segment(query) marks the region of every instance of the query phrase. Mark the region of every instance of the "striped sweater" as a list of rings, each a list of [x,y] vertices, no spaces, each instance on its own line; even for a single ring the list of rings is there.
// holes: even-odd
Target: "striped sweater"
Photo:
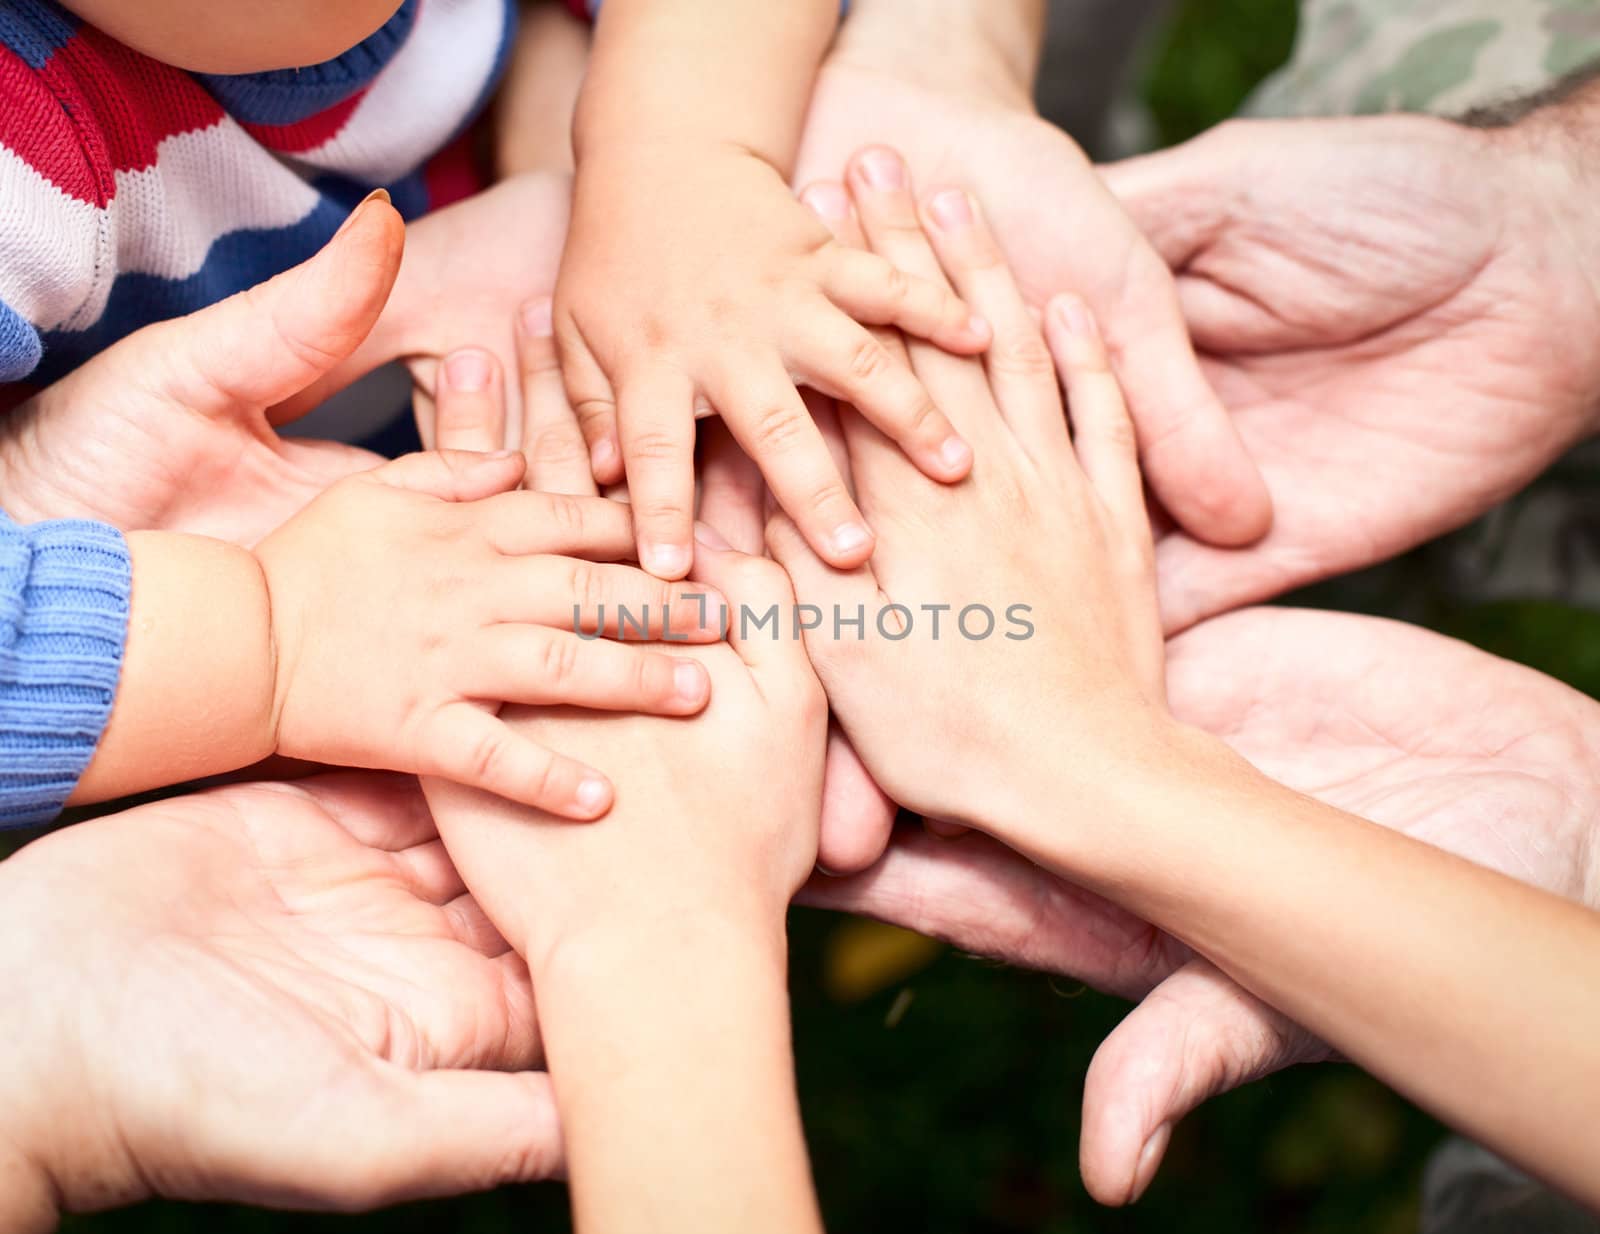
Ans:
[[[306,260],[329,239],[349,210],[374,187],[387,187],[401,212],[411,218],[479,188],[463,136],[499,78],[513,36],[517,0],[406,0],[382,30],[338,59],[311,68],[235,76],[192,75],[133,52],[46,0],[0,0],[0,382],[43,386],[143,325],[195,310]]]

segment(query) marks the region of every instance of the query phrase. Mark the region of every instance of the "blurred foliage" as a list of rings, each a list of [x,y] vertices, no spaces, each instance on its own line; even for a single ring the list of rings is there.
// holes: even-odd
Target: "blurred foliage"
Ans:
[[[1289,58],[1297,25],[1297,4],[1289,0],[1184,0],[1176,6],[1171,21],[1158,42],[1142,84],[1144,99],[1154,122],[1158,145],[1174,145],[1232,116],[1258,83]]]
[[[1442,1133],[1431,1120],[1354,1068],[1333,1065],[1292,1071],[1211,1102],[1179,1125],[1162,1172],[1137,1209],[1109,1211],[1091,1202],[1078,1179],[1077,1148],[1083,1077],[1096,1046],[1125,1012],[1125,1004],[1066,983],[985,963],[900,932],[799,909],[793,917],[793,984],[798,1074],[817,1179],[831,1230],[958,1234],[1121,1234],[1125,1232],[1224,1231],[1228,1234],[1410,1234],[1422,1164]],[[1600,695],[1600,615],[1545,601],[1471,602],[1451,593],[1438,550],[1428,549],[1360,577],[1311,589],[1294,600],[1418,619]],[[1230,115],[1259,79],[1287,57],[1295,29],[1294,6],[1285,0],[1188,0],[1178,5],[1145,79],[1145,95],[1163,142],[1181,140]],[[83,1234],[273,1234],[284,1231],[392,1234],[558,1232],[570,1229],[563,1187],[551,1184],[408,1207],[366,1217],[286,1216],[239,1208],[158,1204],[67,1224]]]

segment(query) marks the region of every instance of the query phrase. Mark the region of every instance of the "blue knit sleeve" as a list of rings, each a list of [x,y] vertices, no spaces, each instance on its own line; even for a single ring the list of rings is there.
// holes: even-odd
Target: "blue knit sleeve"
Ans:
[[[42,358],[42,341],[37,329],[0,299],[0,385],[22,380],[37,368]]]
[[[0,828],[48,823],[63,807],[88,764],[109,720],[125,647],[131,587],[131,562],[124,536],[110,525],[81,521],[57,521],[22,527],[0,512]]]

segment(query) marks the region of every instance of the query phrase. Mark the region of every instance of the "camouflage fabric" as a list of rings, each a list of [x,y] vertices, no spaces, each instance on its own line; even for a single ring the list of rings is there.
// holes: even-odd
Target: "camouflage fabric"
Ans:
[[[1241,113],[1256,116],[1348,115],[1400,111],[1453,115],[1479,106],[1527,96],[1578,68],[1600,60],[1600,0],[1303,0],[1296,48],[1289,64],[1262,84]]]

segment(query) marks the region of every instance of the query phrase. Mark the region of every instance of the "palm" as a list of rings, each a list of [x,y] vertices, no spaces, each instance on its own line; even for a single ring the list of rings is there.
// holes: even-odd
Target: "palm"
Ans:
[[[1266,512],[1256,479],[1192,357],[1166,265],[1104,184],[1083,152],[1065,133],[1031,113],[946,95],[881,74],[834,63],[818,78],[798,163],[797,184],[838,178],[851,154],[873,141],[897,148],[920,191],[946,185],[970,186],[980,199],[1026,298],[1037,309],[1061,291],[1075,291],[1088,301],[1106,331],[1139,428],[1144,464],[1153,484],[1190,526],[1200,521],[1232,541],[1258,533]]]
[[[90,970],[103,975],[78,1023],[86,1058],[96,1056],[95,1041],[120,1043],[96,1087],[115,1114],[118,1136],[153,1184],[165,1194],[321,1202],[362,1195],[362,1164],[381,1152],[373,1120],[414,1118],[416,1073],[466,1068],[518,1070],[535,1064],[539,1051],[527,971],[468,899],[440,844],[414,779],[337,773],[297,784],[241,785],[148,806],[50,838],[36,855],[61,882],[56,929],[97,957]],[[100,887],[95,912],[83,913],[83,882]],[[442,1184],[419,1176],[408,1187],[419,1194]],[[223,1097],[197,1103],[196,1091]]]
[[[1110,180],[1176,267],[1189,324],[1214,382],[1275,496],[1275,523],[1269,536],[1250,551],[1222,555],[1180,534],[1160,546],[1161,585],[1169,630],[1314,579],[1383,559],[1454,527],[1516,492],[1585,430],[1600,383],[1600,361],[1566,341],[1600,329],[1600,303],[1543,207],[1519,201],[1514,174],[1496,171],[1490,138],[1440,122],[1402,118],[1289,126],[1234,125],[1179,151],[1111,169]]]

